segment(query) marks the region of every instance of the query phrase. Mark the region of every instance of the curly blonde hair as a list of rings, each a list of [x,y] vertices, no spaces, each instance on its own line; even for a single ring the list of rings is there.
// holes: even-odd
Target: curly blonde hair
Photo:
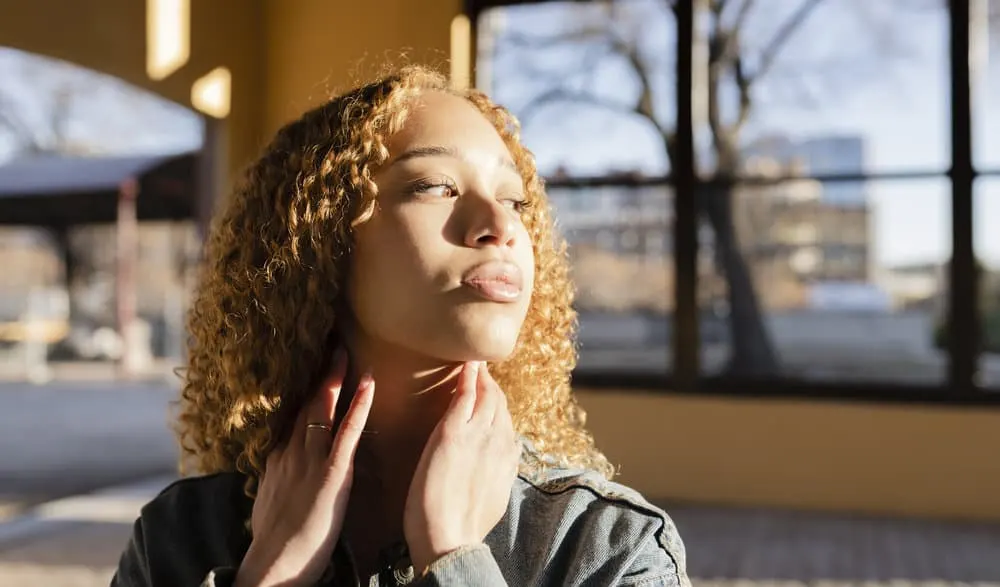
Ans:
[[[511,114],[477,90],[454,91],[441,74],[419,67],[409,67],[328,101],[281,129],[259,159],[252,163],[215,218],[206,246],[206,258],[189,315],[189,355],[183,378],[176,431],[182,452],[181,469],[209,473],[237,470],[247,476],[246,493],[253,496],[270,447],[277,442],[324,374],[339,340],[335,324],[352,243],[352,229],[372,216],[377,189],[371,175],[389,157],[386,141],[403,126],[412,99],[424,91],[448,92],[466,98],[493,124],[507,146],[524,181],[528,203],[545,204],[547,200],[530,152],[519,142],[519,125]],[[585,415],[572,396],[569,378],[576,361],[575,337],[576,317],[565,241],[556,234],[548,205],[531,205],[523,218],[533,243],[536,277],[528,313],[512,356],[489,367],[507,395],[516,430],[558,465],[593,469],[610,478],[614,471],[585,428]]]

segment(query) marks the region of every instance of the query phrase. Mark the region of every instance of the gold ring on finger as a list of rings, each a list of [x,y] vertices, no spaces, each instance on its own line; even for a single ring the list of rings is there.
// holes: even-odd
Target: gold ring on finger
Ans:
[[[322,423],[307,423],[306,428],[307,430],[314,429],[319,429],[324,430],[328,433],[332,433],[332,428],[330,425]]]

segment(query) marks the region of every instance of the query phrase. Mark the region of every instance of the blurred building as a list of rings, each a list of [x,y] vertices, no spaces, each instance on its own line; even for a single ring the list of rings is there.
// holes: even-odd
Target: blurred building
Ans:
[[[620,255],[635,255],[659,260],[672,251],[673,201],[672,191],[664,186],[614,187],[549,189],[549,195],[556,210],[559,226],[572,245],[580,247],[593,247]]]
[[[854,185],[859,191],[840,190],[831,198],[828,191],[834,184],[808,178],[809,171],[802,158],[792,158],[788,162],[757,155],[746,159],[746,172],[765,183],[748,183],[737,187],[733,193],[734,220],[738,241],[756,282],[757,290],[765,307],[776,309],[813,307],[819,290],[853,284],[855,288],[875,288],[871,279],[870,209],[862,184]]]
[[[583,310],[640,311],[668,312],[673,302],[673,260],[672,251],[673,203],[671,190],[664,186],[643,186],[629,187],[616,186],[589,188],[550,188],[548,192],[555,210],[559,227],[571,246],[575,281],[578,287],[578,306]]]
[[[939,312],[943,310],[943,297],[947,281],[945,266],[939,263],[916,263],[882,268],[878,273],[877,280],[891,297],[895,307],[902,310],[919,310],[929,312]]]
[[[743,171],[755,180],[735,186],[732,191],[734,226],[739,247],[749,267],[764,307],[774,310],[814,307],[838,291],[851,284],[853,294],[844,297],[858,300],[859,307],[885,306],[872,301],[883,296],[871,280],[870,208],[864,182],[826,182],[808,177],[818,170],[859,170],[863,152],[860,140],[851,138],[813,139],[800,144],[772,138],[750,148]],[[625,267],[662,266],[672,276],[673,223],[673,193],[668,186],[617,186],[588,188],[549,188],[549,194],[555,206],[560,227],[573,248],[582,303],[595,302],[587,296],[597,288],[608,288],[611,275],[623,275],[633,293],[615,292],[614,305],[632,307],[622,300],[633,299],[649,279],[658,279],[655,273]],[[725,300],[726,284],[715,263],[715,239],[711,229],[703,221],[699,231],[699,295],[704,306]],[[595,283],[588,283],[589,272],[578,269],[599,257],[602,270],[593,269]]]

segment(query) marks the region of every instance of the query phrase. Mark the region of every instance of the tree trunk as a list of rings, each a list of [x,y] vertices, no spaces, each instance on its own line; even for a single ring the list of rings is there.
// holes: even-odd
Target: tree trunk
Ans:
[[[779,362],[764,321],[750,271],[737,242],[733,214],[733,190],[730,185],[704,194],[698,199],[701,210],[709,222],[715,235],[717,262],[728,284],[727,293],[730,311],[729,324],[731,343],[731,353],[724,375],[743,377],[766,377],[779,375]]]

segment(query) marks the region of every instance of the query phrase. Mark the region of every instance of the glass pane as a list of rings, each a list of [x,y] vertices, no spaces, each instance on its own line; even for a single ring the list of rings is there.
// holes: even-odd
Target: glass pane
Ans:
[[[578,371],[587,372],[627,371],[666,374],[670,360],[669,329],[674,299],[672,242],[673,208],[671,193],[668,187],[616,187],[601,188],[548,188],[561,231],[569,242],[575,283],[578,289],[576,305],[579,313],[580,357]]]
[[[698,35],[705,44],[702,76],[696,77],[697,137],[700,170],[728,176],[770,174],[776,166],[795,166],[801,174],[814,175],[873,173],[904,170],[945,171],[949,163],[948,74],[948,16],[945,2],[804,2],[800,0],[778,0],[754,3],[743,0],[732,2],[710,2],[699,16]]]
[[[741,184],[727,194],[721,190],[701,196],[705,229],[701,230],[699,301],[712,329],[702,334],[702,364],[705,374],[739,377],[775,377],[845,382],[937,383],[945,377],[948,356],[934,345],[944,311],[945,274],[943,266],[950,256],[950,185],[943,179],[855,183],[859,192],[852,198],[826,198],[827,185],[807,178],[764,185]]]
[[[665,176],[669,169],[666,145],[674,125],[675,22],[669,4],[661,0],[635,0],[627,2],[553,2],[494,8],[483,12],[478,25],[477,85],[521,119],[524,140],[536,155],[540,172],[547,177],[589,177],[613,175]]]
[[[1000,177],[989,177],[978,180],[975,185],[974,230],[976,256],[981,269],[979,310],[982,318],[983,353],[980,357],[979,370],[979,384],[993,388],[1000,388]]]
[[[972,59],[974,92],[973,97],[973,121],[974,157],[975,163],[979,168],[1000,171],[1000,112],[997,108],[1000,103],[1000,34],[1000,0],[978,0],[971,3],[973,48],[971,55]]]

